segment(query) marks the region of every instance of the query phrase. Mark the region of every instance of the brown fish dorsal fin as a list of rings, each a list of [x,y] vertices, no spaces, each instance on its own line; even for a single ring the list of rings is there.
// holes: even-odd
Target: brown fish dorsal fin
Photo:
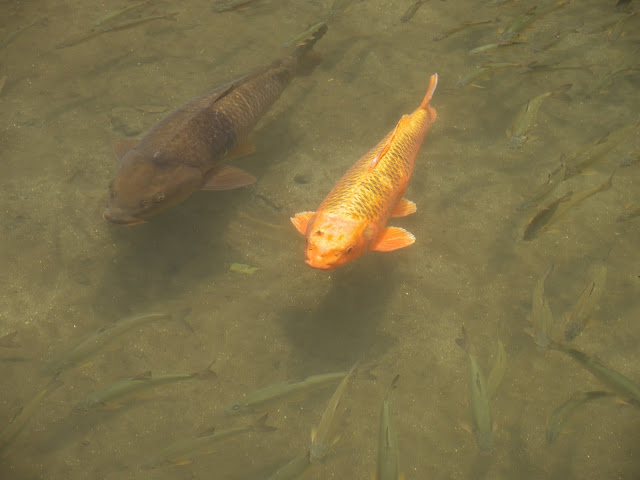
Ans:
[[[412,214],[416,212],[417,208],[415,203],[404,198],[401,198],[396,205],[393,210],[391,214],[392,217],[403,217]]]
[[[403,115],[393,131],[385,143],[382,147],[380,151],[372,160],[368,167],[370,170],[376,167],[379,162],[389,150],[393,141],[394,141],[396,136],[407,123],[411,121],[409,115]]]
[[[223,165],[216,169],[212,175],[210,175],[201,188],[207,190],[229,190],[255,183],[257,179],[248,173],[238,168],[227,165]]]
[[[415,241],[414,235],[404,229],[397,227],[386,227],[380,234],[376,240],[375,240],[370,249],[376,251],[391,251],[412,245]]]
[[[296,214],[294,217],[289,218],[299,233],[306,235],[307,226],[311,218],[316,212],[307,211]]]
[[[116,155],[120,161],[126,153],[135,148],[139,140],[137,139],[124,139],[122,140],[118,140],[113,142],[113,148]]]

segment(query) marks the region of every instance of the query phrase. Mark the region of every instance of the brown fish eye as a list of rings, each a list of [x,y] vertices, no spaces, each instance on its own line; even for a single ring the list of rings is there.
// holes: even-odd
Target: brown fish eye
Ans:
[[[153,200],[156,203],[158,203],[164,200],[165,198],[165,194],[161,192],[156,195]]]

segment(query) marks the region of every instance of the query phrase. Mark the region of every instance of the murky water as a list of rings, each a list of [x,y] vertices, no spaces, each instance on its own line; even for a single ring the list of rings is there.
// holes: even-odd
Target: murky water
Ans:
[[[539,351],[528,333],[533,288],[549,264],[555,264],[545,292],[556,318],[555,335],[563,339],[565,318],[605,257],[608,269],[605,289],[590,324],[571,345],[597,357],[634,381],[640,383],[640,266],[638,254],[640,218],[618,223],[615,218],[640,195],[640,165],[615,167],[640,147],[637,130],[599,162],[561,184],[546,201],[602,183],[615,170],[612,187],[582,202],[532,241],[521,241],[524,227],[539,208],[517,213],[514,208],[567,156],[637,119],[640,106],[638,60],[639,16],[624,18],[612,1],[572,2],[532,22],[515,44],[469,56],[469,49],[491,43],[532,5],[520,0],[493,8],[476,1],[428,1],[404,24],[399,20],[412,1],[356,1],[334,19],[316,48],[324,60],[311,76],[297,78],[261,122],[254,135],[257,153],[233,163],[259,177],[256,185],[228,192],[201,192],[143,225],[123,229],[101,219],[108,184],[118,164],[111,143],[128,134],[143,133],[180,104],[283,55],[281,44],[328,14],[332,1],[255,1],[242,10],[216,14],[210,2],[153,2],[131,11],[121,21],[179,12],[176,22],[163,19],[97,35],[77,45],[58,49],[54,46],[90,29],[93,21],[128,4],[124,2],[6,2],[0,8],[0,78],[7,76],[0,97],[0,201],[0,336],[15,331],[18,348],[0,347],[0,428],[48,384],[43,367],[102,327],[132,314],[192,309],[185,322],[157,321],[125,333],[76,367],[59,374],[63,385],[45,396],[0,459],[0,477],[10,479],[193,479],[263,479],[309,447],[311,429],[318,424],[333,386],[271,409],[267,422],[278,430],[235,437],[185,465],[143,470],[141,465],[168,445],[214,426],[222,429],[256,421],[258,416],[226,417],[223,410],[245,394],[267,385],[348,368],[356,361],[376,363],[369,375],[356,376],[343,401],[349,411],[341,436],[324,461],[305,472],[304,479],[368,478],[375,469],[380,405],[393,376],[401,376],[389,399],[398,438],[401,469],[408,479],[563,479],[640,478],[640,409],[605,398],[586,405],[570,418],[553,446],[545,442],[546,423],[552,412],[575,392],[606,388],[568,356],[556,351]],[[406,196],[418,206],[416,214],[389,222],[412,231],[416,245],[392,253],[373,253],[330,273],[311,270],[304,263],[304,241],[288,221],[294,213],[315,208],[347,168],[419,104],[434,71],[440,79],[432,104],[439,114],[424,143]],[[486,375],[493,364],[498,336],[509,354],[506,375],[493,400],[494,444],[491,455],[481,455],[469,426],[468,357],[455,343],[464,325]],[[121,407],[75,415],[71,409],[87,395],[117,381],[143,373],[199,372],[212,362],[218,377],[179,383],[152,390]],[[545,99],[522,150],[511,150],[506,132],[527,100],[570,82],[569,98]],[[476,67],[492,62],[534,63],[581,69],[499,68],[459,89],[456,84]],[[432,36],[463,21],[498,20],[464,29],[437,43]],[[229,271],[234,262],[260,267],[253,275]],[[534,51],[560,32],[563,38],[545,50]]]

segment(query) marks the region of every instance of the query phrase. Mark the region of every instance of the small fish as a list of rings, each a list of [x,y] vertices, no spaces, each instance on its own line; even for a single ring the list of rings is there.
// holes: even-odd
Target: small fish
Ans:
[[[142,469],[151,469],[167,465],[185,465],[190,464],[193,456],[209,453],[212,446],[221,441],[243,434],[258,432],[271,432],[276,430],[276,428],[265,424],[269,414],[265,414],[252,424],[222,429],[218,429],[212,428],[193,438],[176,442],[165,449],[158,455],[152,458],[142,465]]]
[[[481,76],[486,73],[500,70],[504,69],[511,68],[521,67],[521,64],[517,63],[501,62],[490,62],[475,68],[470,73],[466,75],[456,83],[456,88],[460,88],[472,82],[477,78]]]
[[[495,361],[489,373],[486,384],[488,393],[489,393],[490,397],[494,397],[505,375],[507,364],[507,357],[506,350],[503,343],[499,337],[497,340],[497,348]]]
[[[319,463],[325,456],[329,448],[337,442],[340,437],[335,432],[341,416],[338,412],[340,409],[342,397],[357,369],[358,363],[356,363],[342,380],[329,401],[325,410],[317,427],[312,430],[310,452],[310,463]]]
[[[548,444],[553,444],[560,433],[565,423],[574,412],[588,402],[602,397],[611,396],[611,392],[601,391],[591,391],[587,392],[578,392],[573,395],[564,403],[554,410],[550,418],[547,426],[546,437]]]
[[[579,33],[579,29],[583,24],[582,22],[580,25],[561,30],[555,33],[548,41],[543,44],[539,44],[532,46],[531,50],[536,53],[547,50],[561,41],[570,33]]]
[[[14,41],[23,33],[28,29],[45,19],[37,18],[31,22],[27,24],[8,34],[0,43],[0,48],[4,48]]]
[[[552,338],[554,322],[554,318],[547,299],[545,295],[545,281],[553,270],[554,266],[552,263],[545,271],[538,281],[533,292],[531,322],[533,326],[534,340],[538,347],[544,349],[550,344]]]
[[[528,73],[540,73],[557,71],[562,70],[581,70],[591,75],[594,75],[588,65],[574,64],[545,64],[534,61],[523,65],[519,73],[523,74]]]
[[[456,343],[467,352],[469,359],[469,386],[471,410],[474,427],[473,431],[475,435],[477,444],[482,453],[489,453],[493,445],[493,420],[491,408],[490,393],[488,390],[486,381],[478,363],[476,355],[474,353],[465,328],[463,326],[462,331],[463,338],[456,339]]]
[[[23,407],[19,410],[10,422],[0,433],[0,459],[9,453],[9,448],[13,441],[19,434],[38,407],[43,399],[56,389],[64,384],[55,377],[41,390]]]
[[[119,399],[139,392],[154,387],[196,378],[213,378],[217,375],[210,369],[211,365],[207,369],[201,372],[153,375],[149,370],[132,378],[119,381],[105,388],[91,394],[73,408],[74,413],[83,413],[95,408],[116,405]]]
[[[110,325],[101,328],[84,340],[71,350],[48,364],[45,368],[44,374],[57,374],[80,363],[88,357],[95,354],[102,348],[116,338],[128,331],[134,328],[139,327],[149,322],[170,319],[173,315],[164,313],[151,313],[128,317]]]
[[[544,231],[548,226],[556,217],[556,213],[562,203],[568,202],[573,194],[573,192],[571,191],[561,197],[551,202],[544,207],[533,217],[529,221],[524,231],[523,236],[523,241],[531,241]]]
[[[18,331],[15,331],[8,333],[1,337],[0,338],[0,347],[9,348],[19,348],[20,346],[14,340],[14,339],[17,335]]]
[[[131,3],[120,9],[105,15],[92,22],[92,26],[97,27],[112,22],[117,19],[143,6],[147,5],[151,3],[149,0]]]
[[[323,20],[312,25],[301,33],[296,35],[289,40],[283,44],[283,47],[289,48],[297,44],[307,38],[320,28],[326,25],[326,20]]]
[[[640,120],[636,120],[619,129],[605,135],[581,150],[570,155],[565,161],[567,168],[565,180],[583,172],[590,166],[603,158],[608,153],[633,133],[640,125]]]
[[[395,376],[383,400],[382,407],[380,413],[377,470],[377,474],[374,480],[400,480],[404,478],[404,475],[399,473],[398,450],[397,440],[394,426],[389,406],[388,397],[390,392],[398,381],[399,375]]]
[[[246,275],[251,275],[255,273],[260,270],[260,268],[246,264],[238,263],[231,263],[229,270],[231,272],[238,273]]]
[[[456,84],[456,88],[460,88],[469,84],[479,77],[492,70],[487,66],[477,66],[469,73],[459,80]]]
[[[347,10],[354,0],[334,0],[331,6],[326,19],[327,22],[332,21],[336,18],[342,13]]]
[[[505,30],[499,37],[501,43],[511,41],[519,37],[520,33],[534,21],[541,18],[543,16],[570,3],[569,1],[561,1],[554,4],[553,3],[541,8],[537,6],[532,7],[519,17],[516,18]]]
[[[241,187],[256,182],[255,177],[238,169],[222,164],[229,157],[250,153],[253,148],[248,136],[261,117],[268,111],[295,76],[302,71],[313,46],[328,30],[324,24],[309,38],[295,46],[289,54],[271,64],[193,100],[164,118],[141,139],[119,149],[120,165],[109,187],[107,206],[103,214],[104,219],[116,224],[129,225],[144,223],[148,217],[182,201],[200,189],[219,190]]]
[[[624,222],[629,220],[635,217],[640,216],[640,199],[626,207],[622,213],[617,216],[616,221],[618,222]]]
[[[548,174],[547,181],[533,192],[529,197],[524,200],[517,206],[516,211],[520,212],[528,209],[534,206],[537,206],[540,201],[554,191],[559,184],[564,180],[566,173],[566,164],[563,159],[561,165]]]
[[[311,465],[310,460],[310,454],[308,451],[294,458],[288,463],[280,468],[272,475],[267,480],[294,480],[304,473]]]
[[[628,378],[617,371],[603,364],[598,358],[589,355],[583,352],[569,347],[558,342],[553,342],[551,346],[556,350],[560,351],[570,356],[602,382],[608,386],[620,396],[626,399],[631,399],[634,404],[640,405],[640,386]]]
[[[602,295],[607,275],[607,266],[606,261],[603,261],[592,280],[582,293],[573,309],[567,315],[567,325],[564,336],[566,341],[570,341],[574,339],[583,331],[592,315]]]
[[[400,227],[385,227],[388,218],[405,216],[415,212],[416,208],[414,203],[403,198],[411,176],[416,158],[429,127],[436,119],[436,112],[429,104],[437,84],[437,74],[431,76],[428,91],[421,105],[410,115],[404,115],[394,129],[385,136],[381,142],[353,165],[334,187],[315,212],[303,212],[290,219],[298,231],[306,237],[305,262],[313,268],[328,270],[335,268],[359,257],[369,250],[390,251],[409,246],[415,242],[415,236]]]
[[[179,14],[179,12],[167,13],[169,14],[154,15],[131,20],[107,27],[103,25],[102,32],[111,32],[120,31],[147,23],[157,20],[164,20],[177,21],[177,17]]]
[[[213,7],[213,11],[217,13],[221,13],[225,12],[238,10],[246,8],[250,4],[254,2],[254,0],[231,0],[229,1],[225,1],[219,2]]]
[[[447,38],[457,32],[461,31],[470,27],[486,24],[498,22],[500,20],[497,18],[493,19],[474,21],[469,21],[458,24],[451,27],[445,31],[434,35],[433,41],[439,41],[443,39]]]
[[[515,41],[513,41],[496,43],[492,43],[486,44],[476,47],[466,52],[470,55],[474,55],[490,53],[495,53],[492,51],[499,49],[503,49],[506,47],[515,45],[519,45],[523,42]]]
[[[638,11],[632,11],[622,17],[613,27],[608,34],[608,42],[611,43],[617,40],[621,36],[625,34],[623,29],[628,19],[638,14]]]
[[[632,69],[637,68],[634,57],[634,59],[627,61],[608,71],[603,75],[599,78],[595,85],[585,94],[586,98],[590,98],[601,91],[606,87],[610,85],[614,77],[622,73],[627,72]]]
[[[427,0],[414,0],[414,1],[400,18],[400,22],[405,23],[412,19],[418,10]]]
[[[548,230],[549,226],[564,215],[570,209],[581,204],[586,199],[600,192],[607,190],[611,187],[612,183],[613,173],[605,182],[590,188],[577,192],[570,192],[545,207],[535,216],[531,219],[526,228],[523,236],[523,240],[528,241],[535,238],[544,231]]]
[[[625,14],[624,16],[616,15],[608,17],[603,20],[599,21],[598,23],[588,24],[579,29],[580,33],[585,34],[591,34],[600,33],[613,30],[619,22],[624,22],[628,17],[633,16],[634,12],[629,13],[631,14]]]
[[[70,37],[66,40],[56,45],[57,50],[77,45],[105,33],[120,31],[147,23],[156,20],[165,20],[176,21],[176,18],[179,12],[174,12],[169,14],[157,15],[150,16],[127,21],[114,25],[102,24],[93,28],[88,31]]]
[[[227,408],[226,413],[235,415],[248,414],[263,411],[272,405],[286,399],[311,392],[318,389],[323,388],[344,379],[348,372],[337,372],[310,376],[298,382],[288,382],[269,386],[249,394],[239,401]]]
[[[514,121],[513,126],[506,132],[509,139],[509,148],[512,150],[519,150],[527,142],[529,138],[528,134],[531,128],[536,124],[537,114],[542,102],[549,97],[558,97],[572,87],[572,84],[567,84],[537,96],[527,102],[520,110]]]

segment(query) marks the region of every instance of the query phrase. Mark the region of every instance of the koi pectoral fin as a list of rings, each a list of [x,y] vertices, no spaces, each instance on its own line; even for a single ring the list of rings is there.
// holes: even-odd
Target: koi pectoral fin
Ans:
[[[316,212],[305,211],[297,214],[295,216],[290,218],[291,221],[299,233],[306,235],[307,226],[311,218]]]
[[[399,200],[391,214],[391,217],[403,217],[411,214],[416,212],[417,208],[415,203],[404,198]]]
[[[204,190],[228,190],[237,188],[252,184],[257,181],[255,177],[248,173],[238,168],[226,165],[224,165],[214,171],[215,172],[210,176],[208,178],[201,188]]]
[[[386,227],[381,233],[371,246],[370,250],[381,251],[391,251],[412,245],[415,241],[414,235],[404,229],[397,227]]]

